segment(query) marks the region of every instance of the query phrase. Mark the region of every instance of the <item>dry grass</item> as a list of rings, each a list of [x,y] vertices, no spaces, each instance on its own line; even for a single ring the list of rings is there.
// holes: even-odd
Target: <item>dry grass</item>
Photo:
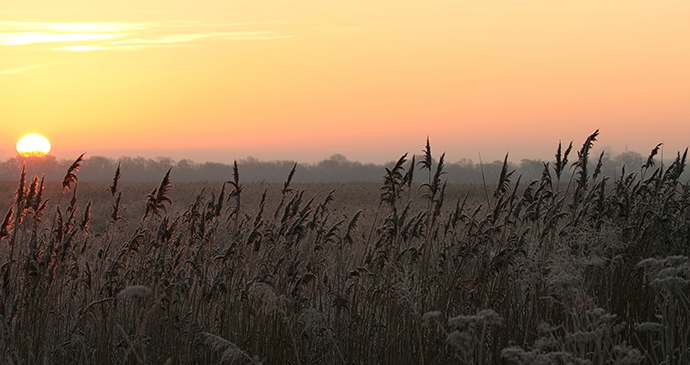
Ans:
[[[690,234],[690,186],[680,182],[687,155],[680,154],[673,165],[654,168],[654,150],[641,171],[624,172],[614,181],[600,176],[601,165],[587,160],[597,133],[589,137],[570,166],[559,145],[554,169],[547,164],[539,181],[523,182],[505,165],[495,186],[452,185],[443,181],[443,157],[434,164],[428,143],[421,163],[429,173],[424,182],[414,182],[406,156],[383,174],[383,184],[291,184],[294,169],[284,184],[242,183],[237,167],[228,182],[177,184],[166,175],[160,184],[119,183],[119,168],[112,183],[78,183],[79,159],[69,170],[62,185],[22,174],[19,183],[0,183],[0,208],[3,213],[0,242],[6,248],[0,255],[0,354],[7,363],[204,363],[329,364],[378,363],[401,364],[567,364],[682,364],[690,362],[690,303],[688,297]],[[572,181],[560,181],[565,169],[574,169]]]

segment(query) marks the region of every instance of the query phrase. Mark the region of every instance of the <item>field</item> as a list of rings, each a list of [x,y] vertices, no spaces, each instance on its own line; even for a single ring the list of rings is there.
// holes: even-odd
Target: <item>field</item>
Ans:
[[[162,175],[160,184],[119,183],[115,170],[113,183],[78,183],[78,159],[61,182],[43,183],[39,177],[17,176],[17,181],[0,183],[1,232],[0,275],[0,353],[5,362],[20,364],[48,363],[183,364],[196,363],[339,364],[690,364],[690,261],[690,187],[681,181],[688,151],[666,167],[655,165],[656,148],[640,171],[625,171],[616,178],[601,177],[601,166],[588,158],[596,133],[584,142],[574,158],[559,147],[555,162],[545,166],[541,179],[525,182],[505,166],[498,180],[479,185],[454,185],[444,183],[443,156],[436,162],[429,151],[418,162],[402,156],[396,165],[381,172],[382,183],[291,184],[292,172],[283,184],[243,183],[238,169],[227,182],[175,183]],[[410,176],[411,164],[420,164],[425,174]]]

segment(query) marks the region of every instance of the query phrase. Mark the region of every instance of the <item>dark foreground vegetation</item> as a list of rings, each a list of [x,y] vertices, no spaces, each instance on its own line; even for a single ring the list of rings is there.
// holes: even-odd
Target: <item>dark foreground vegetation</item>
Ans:
[[[428,143],[421,158],[404,156],[383,171],[382,184],[293,184],[298,169],[289,170],[284,184],[243,183],[236,165],[227,183],[172,184],[168,173],[159,184],[119,183],[119,167],[111,184],[77,183],[81,158],[70,165],[61,183],[47,184],[39,177],[19,173],[19,183],[0,185],[6,214],[0,217],[0,355],[4,362],[20,364],[50,363],[181,364],[197,363],[334,364],[690,364],[690,261],[690,186],[680,180],[686,165],[687,150],[666,166],[656,165],[656,147],[640,168],[620,170],[616,178],[601,175],[604,161],[589,158],[596,132],[575,152],[559,146],[555,161],[542,166],[542,171],[533,182],[513,172],[507,161],[491,185],[454,185],[445,182],[444,155],[434,161]]]

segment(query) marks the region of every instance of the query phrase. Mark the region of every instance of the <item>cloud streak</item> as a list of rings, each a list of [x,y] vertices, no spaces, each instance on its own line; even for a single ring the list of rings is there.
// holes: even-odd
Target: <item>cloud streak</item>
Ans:
[[[46,65],[32,65],[34,66],[29,66],[11,69],[0,71],[0,75],[7,75],[20,73],[27,72],[44,66]]]
[[[13,34],[0,34],[0,41],[6,45],[22,45],[36,43],[59,42],[77,42],[95,40],[100,40],[118,37],[118,35],[108,34],[86,33],[56,34],[34,33],[17,33]]]
[[[274,32],[220,32],[216,33],[181,34],[170,35],[159,38],[152,38],[146,39],[136,38],[119,41],[109,42],[113,44],[147,44],[170,43],[174,43],[191,42],[199,40],[212,38],[230,40],[252,40],[250,39],[262,40],[292,38],[292,36],[281,35]]]
[[[189,47],[193,45],[183,44],[149,44],[145,45],[134,45],[112,46],[107,45],[103,46],[80,45],[72,46],[65,46],[56,48],[53,50],[60,51],[68,51],[79,52],[90,51],[113,50],[134,50],[151,48]]]
[[[292,35],[285,35],[275,31],[223,31],[229,28],[255,26],[261,23],[244,23],[212,24],[221,31],[208,32],[209,24],[190,22],[138,23],[69,23],[7,22],[0,22],[0,46],[17,46],[38,43],[50,43],[57,42],[69,44],[53,49],[73,51],[90,51],[112,49],[132,49],[169,46],[176,44],[188,46],[195,45],[204,40],[274,40],[292,38]],[[183,28],[185,32],[179,32]]]
[[[145,29],[150,26],[145,23],[65,23],[43,22],[0,22],[0,29],[12,31],[47,32],[115,32],[141,29]]]
[[[88,51],[101,50],[105,48],[101,47],[84,45],[78,45],[76,46],[68,46],[56,48],[59,50],[62,49],[72,51]]]

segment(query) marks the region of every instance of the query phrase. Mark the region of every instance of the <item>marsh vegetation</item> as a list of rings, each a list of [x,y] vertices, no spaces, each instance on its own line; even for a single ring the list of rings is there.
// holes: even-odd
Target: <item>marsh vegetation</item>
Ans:
[[[8,363],[129,363],[402,364],[685,364],[690,362],[690,303],[687,283],[690,278],[690,186],[681,180],[686,164],[687,150],[666,166],[656,162],[658,145],[639,168],[621,168],[616,177],[602,175],[603,156],[589,156],[598,134],[594,133],[577,149],[559,145],[553,162],[543,164],[541,173],[532,180],[514,173],[506,158],[496,179],[482,184],[455,184],[445,181],[445,156],[433,156],[428,141],[420,158],[404,156],[381,172],[381,183],[293,184],[299,169],[290,170],[283,183],[243,183],[237,164],[225,182],[175,183],[167,172],[157,184],[119,182],[128,171],[118,167],[111,184],[78,182],[81,157],[70,165],[61,183],[49,183],[22,170],[16,181],[2,183],[0,242],[0,355]]]

